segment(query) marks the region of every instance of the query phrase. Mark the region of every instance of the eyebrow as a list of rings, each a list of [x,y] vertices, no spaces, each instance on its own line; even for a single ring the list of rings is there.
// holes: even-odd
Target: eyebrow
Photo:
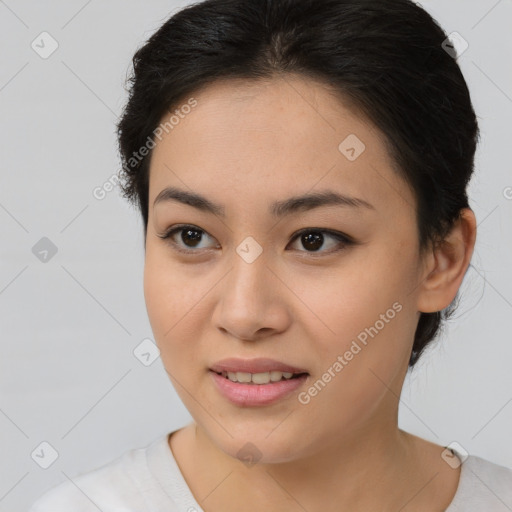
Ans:
[[[306,211],[325,206],[339,206],[360,208],[364,208],[370,210],[375,210],[374,206],[362,199],[334,192],[331,190],[324,190],[299,196],[295,196],[285,200],[275,202],[270,205],[269,212],[273,217],[283,217],[293,213]],[[187,191],[174,187],[167,187],[160,192],[153,203],[153,207],[162,202],[173,201],[188,205],[205,212],[214,214],[225,219],[225,208],[221,205],[215,203],[196,193]]]

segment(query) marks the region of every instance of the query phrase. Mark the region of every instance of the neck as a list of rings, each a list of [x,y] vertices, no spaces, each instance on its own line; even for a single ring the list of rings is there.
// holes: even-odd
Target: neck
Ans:
[[[233,511],[239,506],[249,503],[255,505],[252,509],[262,509],[267,503],[281,503],[287,510],[292,501],[299,511],[302,507],[307,510],[339,511],[341,502],[344,510],[399,510],[417,490],[419,457],[411,435],[398,429],[396,422],[389,421],[385,423],[368,424],[348,436],[342,433],[321,449],[309,455],[282,463],[257,464],[248,466],[220,450],[199,426],[193,425],[192,439],[196,477],[199,463],[203,470],[199,470],[200,480],[197,496],[209,496],[204,502],[205,511],[225,507],[225,503],[233,503]]]

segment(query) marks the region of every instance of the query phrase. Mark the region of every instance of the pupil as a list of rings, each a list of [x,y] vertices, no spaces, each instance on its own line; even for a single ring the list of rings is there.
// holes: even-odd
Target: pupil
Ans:
[[[320,249],[323,243],[323,235],[318,232],[312,232],[302,236],[302,241],[305,247],[310,246],[308,247],[315,251]]]
[[[190,240],[189,238],[187,241],[186,237],[190,235],[193,240],[191,240],[197,242],[191,246],[194,247],[200,242],[201,236],[200,232],[198,230],[194,230],[188,229],[189,230],[184,230],[182,233],[182,240],[186,245],[188,240],[189,242]],[[189,234],[194,234],[195,232],[196,236],[191,235]]]
[[[315,251],[319,250],[323,244],[323,235],[318,232],[311,232],[302,236],[302,241],[305,247]],[[197,246],[201,240],[202,236],[199,230],[193,230],[190,229],[182,231],[182,241],[186,244],[191,241],[193,247]]]

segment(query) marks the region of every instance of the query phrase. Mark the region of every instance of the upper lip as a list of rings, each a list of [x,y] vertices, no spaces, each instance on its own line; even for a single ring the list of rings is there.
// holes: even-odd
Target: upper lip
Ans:
[[[218,361],[209,368],[215,372],[220,373],[224,371],[229,372],[263,373],[266,372],[275,371],[288,372],[296,374],[303,373],[309,373],[304,369],[300,368],[275,360],[268,358],[240,359],[239,358],[229,358]]]

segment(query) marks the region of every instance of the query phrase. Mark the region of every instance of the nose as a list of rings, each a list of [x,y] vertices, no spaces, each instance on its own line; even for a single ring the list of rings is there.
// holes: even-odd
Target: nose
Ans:
[[[258,340],[286,330],[291,320],[290,306],[287,302],[290,298],[290,292],[269,263],[264,252],[251,263],[245,260],[236,253],[232,259],[232,267],[217,289],[218,296],[212,318],[213,325],[224,333],[241,340]]]

